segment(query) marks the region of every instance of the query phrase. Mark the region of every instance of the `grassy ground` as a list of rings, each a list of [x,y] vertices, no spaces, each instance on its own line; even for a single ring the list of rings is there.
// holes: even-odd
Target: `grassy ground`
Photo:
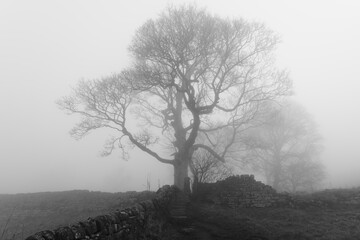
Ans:
[[[154,197],[155,193],[149,192],[139,192],[115,193],[93,192],[81,190],[77,191],[52,192],[42,193],[21,194],[7,195],[0,195],[0,240],[14,239],[13,240],[23,239],[36,232],[47,229],[51,230],[61,226],[66,226],[69,224],[92,217],[111,212],[112,210],[125,208],[133,205],[138,202]]]
[[[354,202],[353,199],[360,199],[360,189],[356,189],[346,189],[328,190],[311,194],[305,194],[293,196],[293,205],[285,207],[257,208],[242,208],[232,209],[207,203],[197,202],[192,202],[189,212],[192,220],[190,233],[184,232],[182,227],[178,226],[174,226],[171,233],[167,239],[190,239],[209,240],[216,239],[273,240],[360,240],[360,206],[359,202]]]
[[[338,204],[345,202],[350,197],[357,196],[360,191],[328,191],[310,196],[300,197],[299,204],[294,207],[252,208],[245,208],[231,209],[206,203],[192,202],[188,213],[192,220],[190,230],[183,227],[169,224],[167,230],[164,234],[164,239],[197,239],[201,240],[224,239],[240,239],[299,240],[309,239],[330,240],[360,239],[360,206],[355,204]],[[134,192],[122,193],[106,193],[83,191],[69,191],[65,192],[7,195],[0,195],[0,240],[15,239],[23,239],[35,232],[48,229],[54,229],[62,225],[67,225],[82,220],[112,211],[112,210],[124,208],[153,197],[154,193],[145,192],[139,193]]]
[[[258,208],[246,209],[242,208],[236,209],[228,209],[206,204],[194,204],[191,211],[194,219],[194,224],[204,229],[211,234],[212,239],[304,239],[338,240],[343,239],[360,239],[360,207],[345,207],[321,208],[313,207],[301,209],[287,208]]]

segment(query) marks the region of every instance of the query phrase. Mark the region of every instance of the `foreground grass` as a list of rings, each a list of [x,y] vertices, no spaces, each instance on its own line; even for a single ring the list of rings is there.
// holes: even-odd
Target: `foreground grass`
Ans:
[[[169,224],[168,239],[264,239],[274,240],[313,239],[325,240],[360,239],[360,206],[355,204],[342,204],[360,194],[360,189],[353,190],[334,190],[298,197],[298,205],[291,207],[253,208],[243,208],[231,209],[206,203],[193,202],[190,207],[189,214],[192,218],[195,231],[192,235],[178,234],[176,226],[173,230]],[[155,194],[150,192],[107,193],[83,191],[59,192],[7,195],[0,195],[0,240],[22,239],[38,231],[55,228],[109,212],[131,206],[138,202],[153,198]]]
[[[42,230],[53,229],[92,217],[107,213],[114,210],[128,207],[140,202],[154,197],[156,193],[150,192],[137,192],[115,193],[93,192],[82,190],[77,190],[73,191],[22,194],[0,195],[0,240],[14,240],[23,239],[34,233]]]
[[[191,211],[194,219],[194,223],[210,233],[213,239],[285,239],[289,240],[294,239],[316,239],[323,240],[360,239],[360,207],[348,206],[326,208],[312,207],[299,209],[293,208],[247,208],[229,209],[207,204],[194,204]]]

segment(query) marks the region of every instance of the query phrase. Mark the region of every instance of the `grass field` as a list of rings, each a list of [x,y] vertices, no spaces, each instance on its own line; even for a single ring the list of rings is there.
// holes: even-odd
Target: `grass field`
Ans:
[[[195,219],[194,221],[198,226],[209,234],[208,239],[265,239],[288,240],[297,239],[346,240],[352,240],[360,239],[360,207],[338,207],[327,208],[311,207],[302,209],[286,208],[250,208],[228,209],[206,204],[195,204],[192,212]]]
[[[339,189],[327,190],[310,194],[292,195],[293,202],[287,206],[281,206],[265,208],[238,208],[232,209],[208,203],[200,202],[192,202],[189,213],[192,218],[192,225],[195,231],[190,235],[180,234],[175,231],[172,232],[167,239],[184,239],[213,240],[213,239],[274,240],[360,240],[360,188],[352,189]]]
[[[115,193],[93,192],[82,190],[76,190],[72,191],[35,193],[27,194],[0,195],[0,240],[15,239],[23,239],[32,234],[38,231],[50,229],[51,230],[61,226],[70,224],[80,220],[84,220],[90,217],[94,217],[109,212],[113,210],[125,208],[150,198],[154,197],[155,193],[149,192],[138,192]]]
[[[348,200],[357,199],[360,195],[360,189],[341,189],[324,191],[309,195],[296,196],[296,201],[294,206],[266,208],[243,208],[231,209],[207,203],[196,202],[192,203],[190,213],[197,232],[196,239],[256,239],[285,240],[298,239],[341,240],[360,239],[360,205]],[[155,197],[155,192],[141,192],[111,193],[80,191],[67,191],[65,192],[57,192],[5,195],[0,195],[0,240],[16,239],[23,239],[35,232],[48,229],[53,229],[92,217],[134,205],[134,204]],[[172,236],[171,239],[185,239],[184,235]]]

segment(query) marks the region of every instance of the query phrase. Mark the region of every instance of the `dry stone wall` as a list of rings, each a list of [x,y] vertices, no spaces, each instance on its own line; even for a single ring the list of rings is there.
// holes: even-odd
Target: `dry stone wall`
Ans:
[[[169,207],[179,190],[176,187],[165,186],[157,191],[157,198],[143,202],[134,206],[134,207],[116,211],[106,215],[99,216],[82,221],[69,226],[65,226],[54,230],[45,230],[28,237],[26,240],[80,240],[84,239],[91,240],[111,240],[134,239],[158,239],[161,234],[165,224],[167,222],[169,215]]]
[[[202,201],[211,202],[215,204],[226,206],[231,208],[250,207],[261,207],[282,206],[290,204],[290,197],[287,195],[278,193],[270,186],[266,185],[259,181],[256,181],[253,175],[243,175],[239,176],[232,176],[222,181],[219,181],[215,183],[200,183],[198,187],[198,192],[195,197]]]

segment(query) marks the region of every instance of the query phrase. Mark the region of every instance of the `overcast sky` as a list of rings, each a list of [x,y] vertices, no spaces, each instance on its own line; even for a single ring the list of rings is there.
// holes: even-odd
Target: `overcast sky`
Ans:
[[[324,139],[324,152],[321,157],[329,174],[324,187],[345,187],[360,186],[360,52],[360,1],[309,1],[230,0],[212,1],[206,0],[190,1],[142,0],[120,1],[63,0],[59,1],[38,0],[26,1],[0,0],[0,193],[12,193],[82,189],[110,191],[145,190],[147,174],[151,178],[153,190],[157,187],[159,180],[161,185],[172,182],[172,168],[162,164],[142,153],[132,152],[130,161],[122,161],[118,152],[104,159],[99,154],[106,139],[106,134],[93,134],[79,141],[72,139],[68,132],[79,119],[60,111],[54,101],[69,93],[78,80],[95,78],[118,72],[130,63],[127,48],[136,29],[148,19],[156,17],[169,3],[196,2],[199,7],[206,7],[210,12],[225,17],[237,17],[264,22],[281,36],[282,42],[277,51],[278,66],[289,68],[294,84],[295,97],[312,114]]]

